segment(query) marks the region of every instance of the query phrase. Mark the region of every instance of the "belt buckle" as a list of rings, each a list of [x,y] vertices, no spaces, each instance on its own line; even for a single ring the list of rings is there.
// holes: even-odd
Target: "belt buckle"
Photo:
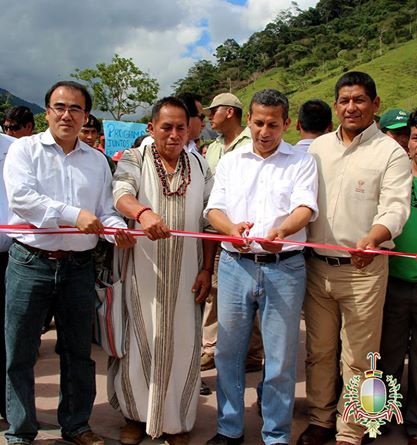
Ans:
[[[326,256],[326,263],[331,266],[335,267],[339,267],[341,266],[340,259],[337,257],[330,257]],[[329,261],[329,258],[331,261],[335,261],[334,262],[332,265]]]
[[[263,255],[258,254],[254,254],[254,262],[257,263],[262,262],[257,259]]]

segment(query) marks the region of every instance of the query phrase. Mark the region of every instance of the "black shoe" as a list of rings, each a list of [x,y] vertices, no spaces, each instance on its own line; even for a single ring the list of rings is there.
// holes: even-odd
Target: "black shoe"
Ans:
[[[207,396],[211,394],[212,394],[212,392],[211,390],[204,381],[201,381],[200,391],[200,395]]]
[[[298,440],[296,444],[299,445],[323,445],[331,439],[334,439],[335,433],[335,429],[331,428],[325,428],[314,424],[310,424],[307,428],[301,435]]]
[[[242,436],[238,438],[231,438],[223,435],[219,433],[216,434],[216,435],[207,442],[206,441],[206,445],[238,445],[244,442],[244,436]]]

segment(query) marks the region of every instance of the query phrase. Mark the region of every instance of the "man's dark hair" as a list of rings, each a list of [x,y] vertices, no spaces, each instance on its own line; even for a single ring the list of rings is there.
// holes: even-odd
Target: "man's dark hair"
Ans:
[[[283,112],[282,114],[284,120],[288,119],[289,107],[289,103],[287,97],[282,93],[274,89],[265,89],[255,93],[252,98],[250,103],[249,110],[249,114],[252,114],[252,109],[254,104],[264,105],[265,106],[282,107]]]
[[[373,101],[377,96],[376,85],[373,79],[366,73],[354,71],[345,74],[338,80],[335,86],[335,100],[337,101],[339,94],[340,89],[346,86],[352,86],[359,85],[364,87],[365,91],[369,98]]]
[[[45,96],[45,106],[48,107],[50,103],[50,99],[52,94],[57,88],[62,87],[73,89],[81,92],[85,99],[85,110],[88,114],[91,110],[92,106],[92,99],[90,94],[85,86],[77,82],[73,81],[61,81],[54,84],[47,92]]]
[[[185,104],[182,100],[178,98],[173,96],[168,96],[170,97],[165,97],[157,101],[154,105],[152,109],[151,116],[151,121],[157,120],[159,117],[160,111],[163,107],[168,105],[179,108],[183,109],[186,115],[186,119],[187,125],[189,124],[190,114]]]
[[[323,134],[328,128],[332,122],[332,112],[330,106],[325,102],[319,99],[313,99],[307,101],[300,106],[298,117],[299,125],[304,131],[319,134]]]
[[[417,109],[410,114],[408,122],[408,128],[415,127],[417,128]]]
[[[145,138],[149,136],[148,134],[143,134],[145,135],[138,136],[135,140],[132,146],[132,148],[135,148],[140,147],[141,144]]]
[[[32,131],[35,127],[35,123],[34,116],[32,112],[28,107],[24,106],[16,106],[6,110],[4,120],[7,120],[15,122],[20,125],[25,126],[29,123],[33,124],[32,125]]]
[[[181,93],[176,97],[179,99],[183,101],[188,110],[190,118],[191,117],[196,117],[200,114],[195,103],[196,101],[201,102],[202,98],[202,96],[194,93],[184,92],[185,93]]]
[[[101,133],[102,126],[101,123],[94,115],[90,114],[89,113],[88,120],[83,126],[83,127],[90,128],[95,128],[98,133]]]

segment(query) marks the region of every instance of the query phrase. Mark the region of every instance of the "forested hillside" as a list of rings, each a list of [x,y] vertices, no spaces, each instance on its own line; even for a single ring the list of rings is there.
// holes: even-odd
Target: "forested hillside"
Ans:
[[[234,92],[239,96],[240,90],[244,96],[253,89],[250,85],[273,86],[296,98],[297,92],[318,91],[324,88],[321,84],[328,79],[331,84],[342,73],[355,67],[363,66],[372,61],[389,62],[383,56],[417,37],[417,0],[320,0],[316,7],[304,11],[300,10],[295,2],[291,8],[282,12],[261,31],[254,34],[241,46],[231,37],[216,49],[214,62],[203,60],[196,62],[190,69],[186,77],[176,82],[174,86],[176,92],[191,91],[201,93],[206,103],[219,92],[228,91]],[[406,46],[404,51],[414,51],[408,54],[408,58],[416,60],[415,46]],[[384,70],[385,66],[378,63],[378,70]],[[389,81],[397,83],[395,76]],[[414,68],[412,76],[417,72]]]

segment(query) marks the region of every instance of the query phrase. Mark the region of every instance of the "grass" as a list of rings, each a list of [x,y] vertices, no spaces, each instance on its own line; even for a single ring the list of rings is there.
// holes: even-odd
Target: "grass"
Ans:
[[[399,107],[410,111],[417,108],[417,38],[402,45],[367,63],[349,67],[350,70],[362,71],[371,75],[376,82],[378,94],[381,98],[380,116],[388,109]],[[289,143],[296,143],[299,138],[295,127],[297,112],[300,105],[307,100],[317,98],[321,99],[332,105],[334,100],[334,85],[343,72],[341,68],[332,70],[332,76],[323,81],[311,79],[296,83],[290,79],[284,69],[276,68],[258,77],[255,81],[235,94],[241,99],[246,112],[253,93],[265,88],[275,88],[284,92],[288,95],[290,102],[290,115],[292,119],[292,123],[285,138]],[[325,73],[323,77],[327,77],[329,73]],[[337,125],[335,117],[334,124]]]

